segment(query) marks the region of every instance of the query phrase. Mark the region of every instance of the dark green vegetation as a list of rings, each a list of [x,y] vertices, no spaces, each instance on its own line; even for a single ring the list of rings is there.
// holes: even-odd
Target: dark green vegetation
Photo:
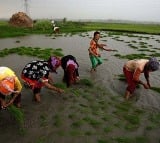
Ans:
[[[64,22],[62,21],[58,21],[57,24],[60,28],[61,33],[75,33],[82,32],[99,30],[100,31],[116,31],[120,33],[125,32],[138,33],[151,34],[155,34],[159,35],[160,33],[160,25],[152,24],[135,24],[117,23],[110,23],[92,22],[76,22],[68,21]],[[28,35],[29,34],[50,34],[52,31],[51,24],[49,20],[37,20],[36,24],[35,22],[33,28],[29,28],[15,27],[10,26],[7,21],[1,21],[0,24],[0,38],[11,37]]]
[[[7,108],[10,113],[21,126],[24,122],[24,115],[21,109],[18,108],[13,105],[12,105]]]
[[[159,93],[160,93],[160,88],[158,87],[151,87],[151,90],[155,91]]]
[[[131,41],[127,41],[121,40],[119,36],[117,36],[116,35],[116,33],[114,33],[115,35],[114,35],[111,33],[108,34],[113,38],[111,39],[113,39],[117,41],[124,42],[122,43],[127,43],[126,48],[127,51],[127,48],[130,48],[135,50],[135,53],[132,54],[122,55],[118,53],[113,55],[115,56],[122,59],[126,59],[130,60],[137,59],[147,59],[151,57],[158,57],[156,58],[160,57],[159,51],[160,49],[155,47],[152,47],[154,46],[149,44],[146,42],[142,42],[147,40],[154,39],[159,45],[159,41],[158,40],[153,38],[150,34],[150,36],[140,36],[136,35],[138,36],[132,34],[124,33],[120,34],[123,36],[130,37],[136,38],[135,37],[139,39],[137,41],[133,40]],[[116,36],[117,37],[113,37],[114,36]]]
[[[53,56],[52,55],[61,57],[62,55],[63,57],[62,49],[58,49],[46,48],[42,48],[44,49],[37,47],[34,48],[30,47],[18,47],[14,48],[10,48],[12,49],[5,48],[7,49],[0,50],[0,57],[2,57],[6,56],[10,54],[14,54],[23,55],[31,56],[35,57],[34,56],[39,58],[42,59],[48,60],[49,56]]]

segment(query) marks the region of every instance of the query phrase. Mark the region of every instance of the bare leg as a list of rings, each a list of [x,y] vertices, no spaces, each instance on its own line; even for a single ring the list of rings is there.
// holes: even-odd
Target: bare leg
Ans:
[[[40,97],[40,93],[36,93],[34,96],[36,102],[40,102],[41,101]]]
[[[126,90],[124,98],[127,100],[128,100],[131,94],[128,90]]]
[[[40,102],[41,98],[40,100],[40,94],[41,88],[34,88],[33,91],[34,96],[34,100],[37,102]]]
[[[95,68],[91,68],[90,72],[92,73],[97,70]]]

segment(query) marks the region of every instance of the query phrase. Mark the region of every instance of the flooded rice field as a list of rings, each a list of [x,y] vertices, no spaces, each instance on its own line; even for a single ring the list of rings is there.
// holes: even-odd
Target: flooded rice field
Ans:
[[[111,32],[101,32],[101,37],[98,43],[103,43],[107,44],[108,48],[117,50],[117,52],[111,52],[101,51],[101,54],[104,60],[103,64],[97,68],[97,72],[90,74],[90,66],[91,66],[88,54],[89,43],[93,35],[93,32],[89,32],[87,33],[83,33],[75,35],[60,35],[56,36],[52,35],[53,36],[41,35],[33,35],[29,36],[12,38],[0,39],[0,45],[1,50],[5,48],[10,48],[23,46],[28,47],[56,48],[62,48],[64,55],[70,54],[74,55],[77,59],[80,65],[79,69],[81,78],[86,77],[91,77],[96,83],[100,83],[106,88],[114,95],[123,96],[125,91],[126,86],[124,82],[118,80],[118,75],[123,74],[122,70],[124,62],[128,60],[127,58],[120,58],[114,55],[142,54],[151,55],[151,54],[160,52],[160,36],[154,35],[129,34],[115,35]],[[134,94],[138,96],[137,105],[160,109],[160,93],[150,90],[146,90],[141,87],[137,89]],[[0,59],[0,66],[8,66],[16,70],[18,75],[24,65],[24,64],[30,61],[35,58],[16,56],[11,55]],[[159,76],[160,75],[159,70],[150,74],[151,85],[155,87],[159,87],[160,83]],[[60,80],[62,75],[60,68],[59,74],[55,76],[55,80]],[[141,79],[145,80],[142,74]],[[160,59],[159,57],[156,58]]]
[[[131,103],[137,107],[131,107],[130,102],[124,101],[124,95],[126,84],[124,81],[119,80],[119,76],[123,74],[123,64],[134,54],[139,54],[148,57],[146,56],[158,55],[160,51],[160,36],[154,35],[128,34],[120,34],[109,32],[103,32],[102,30],[99,42],[109,45],[107,47],[118,51],[101,51],[101,55],[104,60],[103,64],[98,67],[96,72],[90,73],[91,65],[88,52],[89,43],[93,35],[93,32],[82,33],[74,35],[69,34],[67,35],[50,36],[46,35],[33,35],[20,37],[0,39],[0,50],[24,46],[25,47],[32,47],[51,48],[56,49],[61,48],[64,55],[71,54],[75,56],[80,66],[79,69],[80,79],[86,78],[93,80],[100,88],[88,88],[77,85],[70,89],[75,95],[67,93],[63,95],[59,95],[46,89],[42,90],[42,103],[36,104],[32,102],[32,94],[31,90],[24,88],[22,90],[22,109],[26,115],[25,118],[24,128],[19,130],[17,126],[6,112],[2,111],[0,115],[0,137],[2,142],[11,143],[59,143],[118,143],[122,142],[127,143],[159,143],[160,141],[159,135],[160,127],[159,117],[160,109],[160,93],[157,92],[150,89],[144,89],[143,87],[137,88],[134,94],[136,98],[131,99]],[[0,66],[7,66],[13,69],[20,78],[21,69],[22,70],[25,64],[32,60],[37,59],[36,57],[24,56],[15,54],[11,54],[0,58]],[[150,74],[150,78],[151,86],[159,88],[160,84],[160,72],[157,71]],[[57,83],[62,81],[63,73],[62,69],[58,68],[58,74],[53,74],[54,79]],[[143,74],[140,79],[145,80]],[[140,109],[149,109],[147,112]],[[103,89],[107,89],[107,93]],[[160,60],[160,57],[156,57]]]

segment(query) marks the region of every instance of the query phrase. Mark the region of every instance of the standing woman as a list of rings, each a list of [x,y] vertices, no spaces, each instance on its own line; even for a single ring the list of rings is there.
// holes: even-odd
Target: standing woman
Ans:
[[[0,67],[0,104],[2,109],[7,107],[13,104],[18,107],[22,106],[21,105],[21,94],[22,86],[18,78],[15,74],[14,71],[7,67]],[[7,98],[10,96],[11,96],[11,98]],[[7,100],[8,99],[10,100]]]
[[[95,31],[92,40],[91,38],[90,45],[88,51],[89,51],[89,55],[92,66],[90,73],[91,72],[96,71],[97,66],[101,65],[103,62],[102,58],[101,57],[101,53],[100,55],[99,49],[101,49],[107,51],[114,51],[114,50],[107,48],[104,47],[108,45],[104,44],[101,44],[98,42],[100,38],[100,32],[96,31],[96,33]]]
[[[60,65],[61,63],[59,58],[57,57],[51,57],[47,60],[49,61],[41,60],[31,61],[30,63],[26,64],[23,70],[22,71],[21,77],[25,84],[26,84],[32,89],[34,96],[34,100],[38,102],[42,101],[41,100],[40,95],[41,89],[42,87],[46,87],[50,89],[58,92],[59,93],[65,92],[63,90],[52,85],[53,84],[53,80],[51,76],[51,72],[56,72],[56,70]]]

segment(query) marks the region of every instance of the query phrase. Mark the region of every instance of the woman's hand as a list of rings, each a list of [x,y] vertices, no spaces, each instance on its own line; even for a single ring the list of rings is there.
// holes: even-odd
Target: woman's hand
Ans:
[[[80,81],[80,79],[78,75],[76,78],[76,82]]]
[[[57,88],[57,92],[60,93],[64,93],[64,90],[59,88]]]
[[[5,109],[7,106],[8,105],[4,102],[6,101],[1,101],[1,109]]]

